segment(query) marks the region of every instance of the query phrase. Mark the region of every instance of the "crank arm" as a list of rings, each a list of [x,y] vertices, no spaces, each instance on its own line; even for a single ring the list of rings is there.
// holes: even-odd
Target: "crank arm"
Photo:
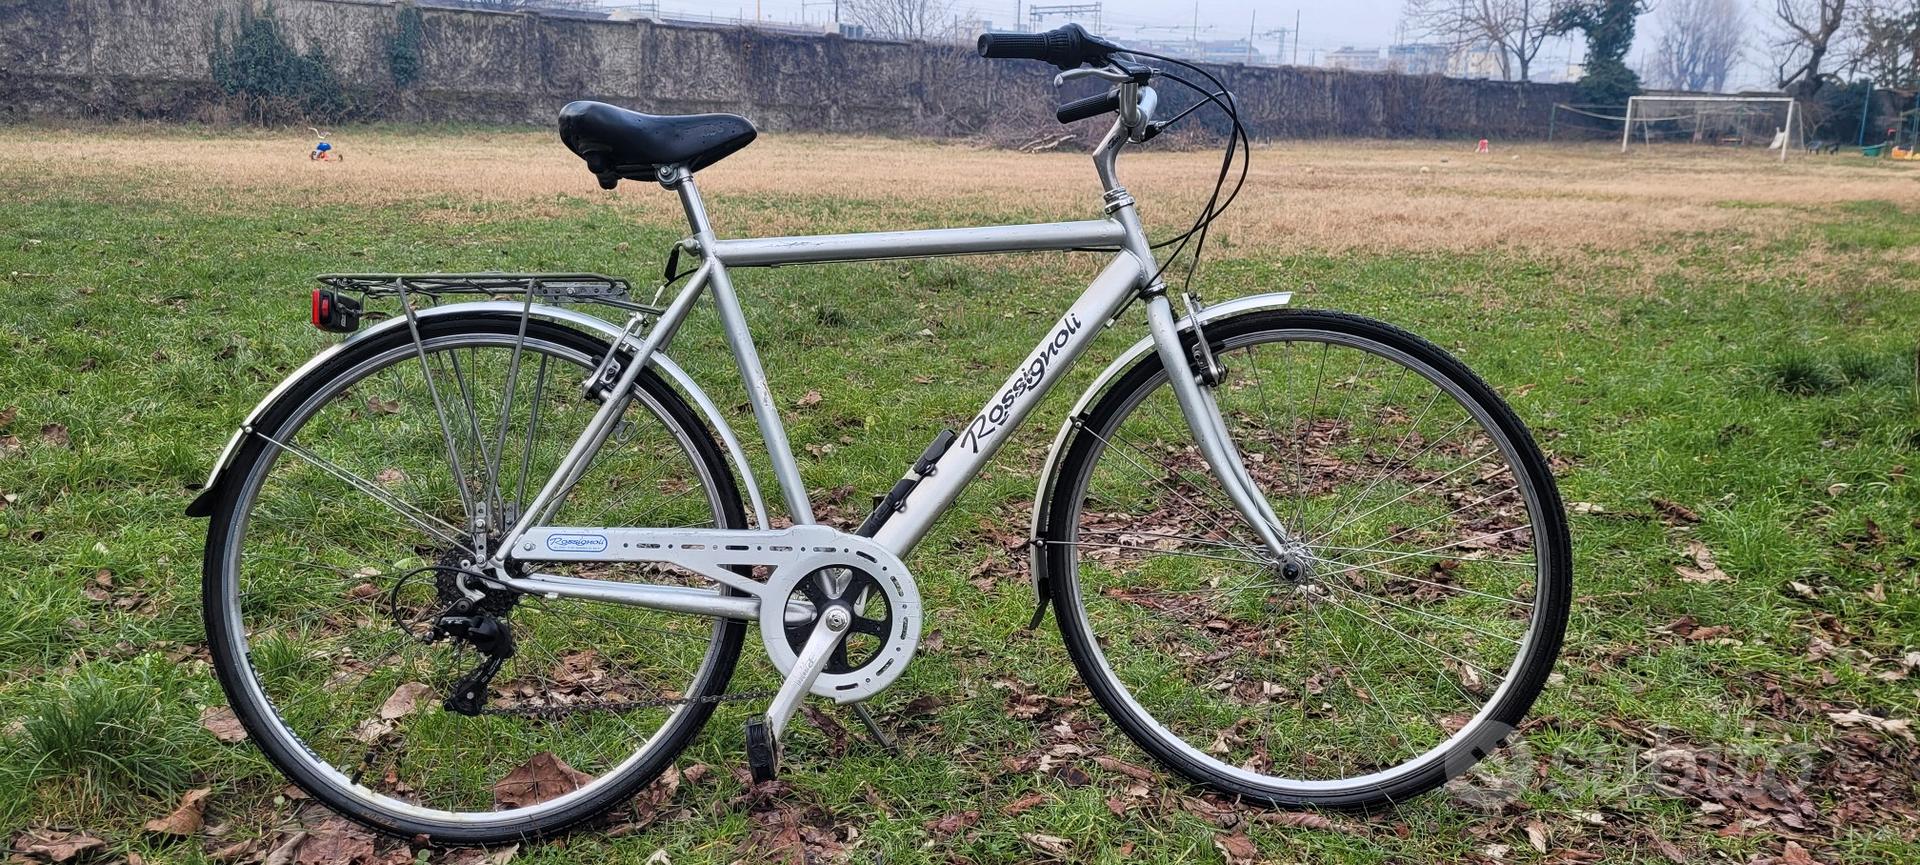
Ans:
[[[766,717],[777,745],[789,720],[826,666],[833,651],[845,638],[852,623],[852,613],[844,606],[836,604],[827,607],[806,643],[796,657],[795,662],[769,706]]]

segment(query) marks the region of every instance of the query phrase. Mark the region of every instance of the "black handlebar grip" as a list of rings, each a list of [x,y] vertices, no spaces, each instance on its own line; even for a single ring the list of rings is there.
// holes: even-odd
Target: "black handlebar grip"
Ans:
[[[979,55],[988,58],[1027,59],[1047,60],[1048,34],[1040,34],[1001,32],[988,32],[980,35],[977,45]]]
[[[1104,63],[1110,54],[1121,49],[1112,43],[1090,34],[1078,24],[1069,23],[1046,33],[1037,34],[1019,33],[984,33],[979,38],[977,46],[980,56],[990,58],[1032,59],[1048,62],[1063,70],[1076,68],[1084,63]]]
[[[1110,90],[1104,93],[1075,100],[1057,107],[1056,118],[1062,125],[1120,110],[1120,100],[1117,92]]]

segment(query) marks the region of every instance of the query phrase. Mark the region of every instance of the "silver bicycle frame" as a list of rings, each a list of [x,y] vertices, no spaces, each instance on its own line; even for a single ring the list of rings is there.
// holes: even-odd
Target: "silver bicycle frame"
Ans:
[[[662,168],[659,182],[678,193],[692,233],[680,245],[701,258],[701,264],[640,343],[616,384],[602,390],[605,401],[490,560],[501,582],[518,589],[552,595],[614,600],[672,611],[743,618],[759,599],[716,599],[717,593],[628,584],[612,590],[595,581],[539,575],[511,579],[501,566],[508,558],[676,562],[676,544],[634,544],[626,550],[566,549],[564,539],[583,530],[542,525],[611,432],[643,367],[666,348],[698,298],[710,292],[792,522],[800,526],[814,523],[812,508],[758,353],[731,282],[729,268],[1041,251],[1115,251],[1114,257],[923,475],[871,539],[897,557],[904,558],[1104,328],[1135,298],[1142,300],[1156,351],[1167,369],[1192,370],[1152,249],[1130,196],[1114,173],[1117,154],[1152,117],[1152,89],[1142,87],[1134,124],[1118,120],[1093,156],[1105,193],[1106,218],[1071,222],[735,240],[717,239],[692,175],[679,167]],[[1201,453],[1259,539],[1277,557],[1289,542],[1264,496],[1256,492],[1210,394],[1192,373],[1171,376],[1173,389]],[[720,582],[744,591],[747,580],[731,574]],[[740,533],[710,530],[719,544]],[[718,573],[712,562],[696,571]],[[673,530],[679,539],[691,530]]]

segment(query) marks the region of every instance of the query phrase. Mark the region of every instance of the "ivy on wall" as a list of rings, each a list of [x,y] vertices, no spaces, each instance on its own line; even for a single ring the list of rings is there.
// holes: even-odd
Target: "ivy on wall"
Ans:
[[[264,123],[296,121],[330,122],[349,118],[358,113],[354,102],[317,44],[303,55],[289,46],[272,14],[271,6],[259,14],[247,12],[229,26],[224,15],[216,15],[210,64],[213,81],[226,93],[243,101],[247,120]]]
[[[421,53],[424,28],[422,15],[418,8],[410,3],[400,6],[396,15],[395,27],[388,39],[388,60],[391,74],[396,88],[406,88],[419,79],[423,64]]]

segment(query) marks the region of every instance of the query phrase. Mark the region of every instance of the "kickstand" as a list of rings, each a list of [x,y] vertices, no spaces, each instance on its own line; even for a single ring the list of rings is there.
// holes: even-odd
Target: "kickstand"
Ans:
[[[864,725],[872,738],[880,746],[894,756],[901,756],[901,750],[895,740],[885,732],[863,702],[850,704],[851,711]]]

